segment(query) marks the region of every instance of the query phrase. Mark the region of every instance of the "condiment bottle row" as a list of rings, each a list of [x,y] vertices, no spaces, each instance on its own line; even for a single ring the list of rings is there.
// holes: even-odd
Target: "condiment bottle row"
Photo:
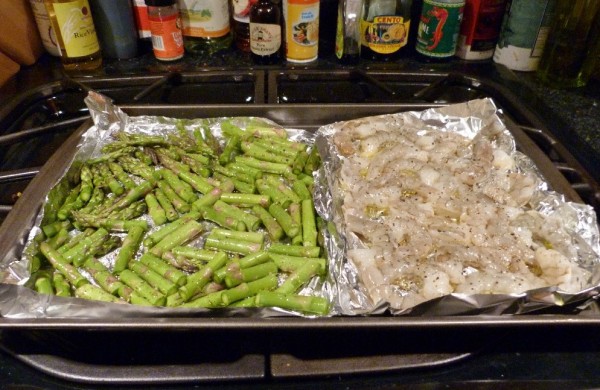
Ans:
[[[208,57],[219,51],[232,48],[249,54],[256,64],[275,64],[280,62],[305,63],[315,61],[319,55],[320,23],[335,24],[335,57],[343,64],[358,64],[361,60],[394,62],[409,56],[428,62],[447,61],[456,57],[466,61],[491,59],[516,71],[538,71],[541,80],[559,87],[583,86],[596,65],[600,50],[600,1],[593,0],[336,0],[224,0],[30,0],[44,45],[51,54],[60,55],[66,69],[94,69],[101,65],[102,56],[113,58],[132,58],[139,54],[138,45],[141,40],[151,41],[155,58],[164,61],[173,61],[187,55]],[[337,5],[337,20],[320,20],[321,6]]]

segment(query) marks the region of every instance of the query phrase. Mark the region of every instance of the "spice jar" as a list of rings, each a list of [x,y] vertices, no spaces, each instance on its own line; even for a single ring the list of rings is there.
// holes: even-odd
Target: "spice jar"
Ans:
[[[148,18],[150,23],[150,27],[153,50],[155,57],[160,60],[167,61],[172,61],[182,58],[184,54],[184,48],[179,11],[175,0],[144,0],[148,8]]]

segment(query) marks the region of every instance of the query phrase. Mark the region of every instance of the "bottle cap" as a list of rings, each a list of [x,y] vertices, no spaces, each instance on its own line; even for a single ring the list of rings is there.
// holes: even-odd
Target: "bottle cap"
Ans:
[[[159,7],[166,6],[170,6],[174,4],[175,2],[175,0],[144,0],[146,5],[149,6]]]

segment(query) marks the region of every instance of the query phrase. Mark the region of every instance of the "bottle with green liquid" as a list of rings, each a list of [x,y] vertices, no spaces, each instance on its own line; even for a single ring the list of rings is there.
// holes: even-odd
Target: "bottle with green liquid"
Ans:
[[[185,51],[191,54],[210,55],[218,51],[226,49],[230,47],[233,40],[230,27],[230,18],[229,5],[227,0],[178,0],[182,23],[182,29]]]

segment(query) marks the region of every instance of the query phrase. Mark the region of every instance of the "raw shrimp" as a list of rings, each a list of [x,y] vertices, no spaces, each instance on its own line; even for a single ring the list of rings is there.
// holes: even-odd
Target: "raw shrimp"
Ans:
[[[510,294],[547,286],[557,286],[566,291],[575,292],[584,287],[589,274],[576,264],[576,253],[569,244],[569,238],[558,219],[548,219],[529,208],[539,184],[537,178],[516,168],[515,160],[508,151],[496,146],[496,133],[488,129],[493,139],[480,135],[470,139],[456,133],[391,124],[377,118],[370,121],[365,119],[347,122],[333,137],[334,144],[343,158],[335,193],[341,201],[343,230],[347,238],[347,259],[355,265],[360,279],[374,304],[387,303],[394,309],[408,309],[419,303],[452,293],[485,294],[497,293]],[[505,140],[497,144],[510,145]]]

